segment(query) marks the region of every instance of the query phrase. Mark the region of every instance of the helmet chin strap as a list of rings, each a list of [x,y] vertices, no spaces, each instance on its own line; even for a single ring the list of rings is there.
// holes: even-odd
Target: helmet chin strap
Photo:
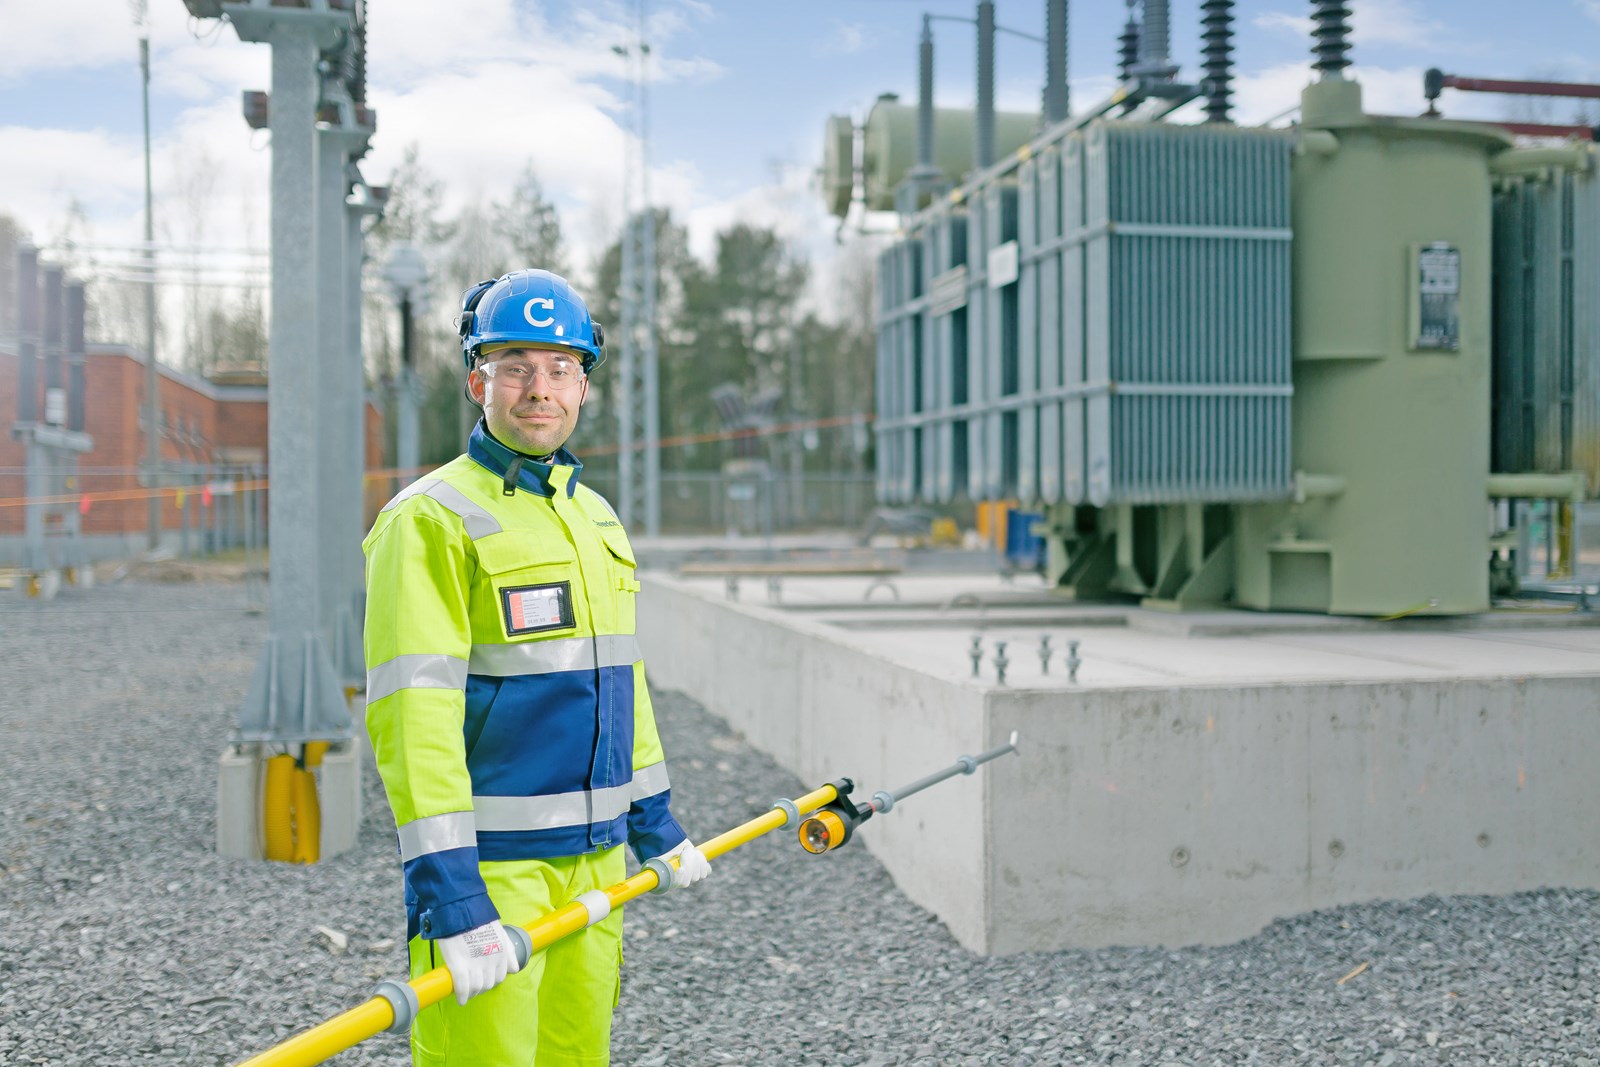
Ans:
[[[536,462],[548,465],[554,462],[554,452],[541,456],[530,456],[517,451],[513,456],[503,477],[503,496],[514,496],[517,486],[517,480],[525,461],[531,459]]]

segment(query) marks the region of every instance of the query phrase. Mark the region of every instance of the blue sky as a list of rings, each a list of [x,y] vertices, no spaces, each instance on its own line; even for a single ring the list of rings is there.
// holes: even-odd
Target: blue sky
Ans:
[[[533,161],[563,213],[580,262],[612,237],[619,215],[625,85],[611,46],[630,34],[632,3],[513,0],[369,0],[371,100],[379,108],[379,129],[364,168],[371,181],[385,181],[409,141],[419,145],[424,164],[446,182],[450,205],[504,193],[524,161]],[[833,233],[812,187],[826,115],[851,112],[859,119],[881,91],[914,98],[916,41],[923,12],[971,18],[973,0],[650,0],[651,37],[658,63],[652,101],[652,183],[657,198],[690,223],[702,250],[718,226],[745,217],[808,239]],[[0,208],[17,217],[43,242],[62,231],[69,201],[81,204],[89,222],[78,238],[107,243],[135,239],[141,230],[142,178],[137,36],[125,0],[77,0],[71,4],[0,0]],[[260,247],[266,228],[266,136],[247,130],[239,116],[239,92],[269,86],[267,48],[241,43],[226,26],[191,24],[179,0],[151,0],[157,205],[163,240]],[[1475,75],[1600,80],[1600,0],[1355,0],[1355,58],[1370,110],[1413,114],[1422,107],[1421,72],[1429,66]],[[1238,117],[1256,122],[1291,105],[1308,76],[1307,2],[1248,0],[1237,5]],[[1125,5],[1119,0],[1080,1],[1072,6],[1070,58],[1074,105],[1081,107],[1109,92]],[[969,26],[939,21],[937,87],[941,106],[971,106],[974,33]],[[1002,34],[998,61],[1001,108],[1037,109],[1043,49]],[[1199,0],[1172,0],[1174,58],[1196,77]],[[1042,34],[1044,0],[998,0],[1000,25]],[[1514,101],[1449,93],[1447,115],[1506,116]],[[1574,104],[1562,101],[1548,117],[1569,122]]]

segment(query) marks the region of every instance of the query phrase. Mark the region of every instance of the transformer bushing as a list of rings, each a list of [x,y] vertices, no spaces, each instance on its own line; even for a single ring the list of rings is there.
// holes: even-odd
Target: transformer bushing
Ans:
[[[1167,0],[1144,0],[1138,40],[1138,62],[1132,68],[1134,74],[1144,79],[1159,81],[1171,81],[1177,72],[1177,68],[1170,60],[1170,14]]]
[[[1130,3],[1127,21],[1119,38],[1118,69],[1120,82],[1126,83],[1132,80],[1134,68],[1138,62],[1140,43],[1140,27],[1133,15],[1132,4]]]
[[[1230,106],[1232,71],[1233,29],[1233,0],[1202,0],[1202,62],[1207,121],[1218,123],[1230,122]]]
[[[935,117],[933,97],[934,87],[934,46],[930,17],[925,14],[918,49],[918,65],[919,87],[916,138],[916,165],[910,176],[920,180],[936,177],[938,173],[932,162],[935,130]]]
[[[311,0],[308,7],[288,8],[256,0],[220,5],[242,41],[271,45],[271,304],[268,393],[270,494],[268,521],[273,560],[269,573],[270,631],[240,712],[238,740],[287,743],[348,738],[352,722],[329,650],[330,634],[323,628],[319,565],[324,505],[317,472],[319,463],[337,464],[340,457],[320,453],[319,405],[306,394],[328,389],[344,371],[319,364],[317,166],[318,58],[349,33],[352,17],[324,0]]]
[[[1324,79],[1342,79],[1344,70],[1350,66],[1349,52],[1350,21],[1351,9],[1346,0],[1314,0],[1313,9],[1314,67]]]
[[[975,123],[975,144],[974,161],[976,169],[981,171],[992,165],[995,159],[995,118],[994,105],[995,83],[995,10],[993,0],[983,0],[977,7],[977,97]]]
[[[1067,61],[1068,27],[1068,11],[1067,0],[1047,0],[1046,24],[1046,82],[1043,108],[1046,124],[1053,125],[1068,119],[1070,111]]]

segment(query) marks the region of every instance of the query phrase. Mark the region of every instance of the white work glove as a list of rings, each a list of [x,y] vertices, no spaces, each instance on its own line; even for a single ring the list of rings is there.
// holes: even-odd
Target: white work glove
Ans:
[[[686,839],[677,846],[662,855],[662,859],[669,861],[676,857],[679,862],[674,871],[672,886],[675,890],[685,888],[707,877],[711,872],[709,862],[701,851],[690,840]]]
[[[452,977],[453,987],[458,1004],[463,1005],[473,996],[491,989],[520,968],[513,942],[500,921],[496,920],[457,935],[437,939],[437,944]]]

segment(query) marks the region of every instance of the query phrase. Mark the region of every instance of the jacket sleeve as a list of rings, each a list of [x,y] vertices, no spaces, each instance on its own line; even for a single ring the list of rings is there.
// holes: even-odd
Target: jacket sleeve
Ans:
[[[634,712],[633,796],[628,816],[628,837],[636,856],[641,861],[663,854],[686,839],[687,835],[670,811],[670,790],[662,748],[644,675],[643,662],[633,664]]]
[[[384,517],[367,540],[367,606],[364,642],[368,673],[366,722],[377,764],[395,818],[407,886],[417,898],[419,933],[428,940],[452,936],[498,918],[479,872],[471,782],[466,762],[463,728],[471,633],[468,610],[471,568],[470,543],[453,516],[431,516],[422,502]]]

